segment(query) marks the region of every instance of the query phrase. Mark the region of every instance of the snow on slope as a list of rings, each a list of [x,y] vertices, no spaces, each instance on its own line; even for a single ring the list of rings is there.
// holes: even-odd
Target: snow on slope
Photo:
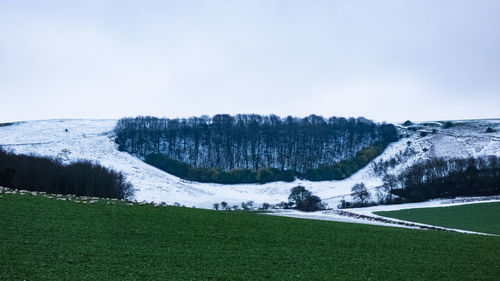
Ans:
[[[109,168],[122,172],[133,185],[135,189],[135,200],[142,201],[165,202],[172,205],[175,201],[182,205],[206,208],[211,208],[213,203],[225,201],[232,205],[239,205],[243,202],[253,200],[257,205],[266,202],[272,204],[287,200],[291,188],[299,184],[304,185],[316,194],[324,198],[348,194],[352,185],[356,182],[364,181],[369,182],[374,186],[380,184],[379,180],[374,180],[365,173],[358,173],[349,180],[343,181],[312,182],[298,180],[292,183],[278,182],[263,184],[247,184],[229,185],[189,182],[168,174],[145,163],[139,159],[127,153],[118,151],[115,147],[112,131],[117,120],[47,120],[39,121],[20,122],[10,126],[0,128],[0,146],[17,154],[33,154],[43,156],[56,157],[67,163],[81,159],[91,160]],[[338,199],[334,198],[329,200],[336,206]]]
[[[382,160],[388,160],[400,152],[410,149],[414,151],[404,162],[397,165],[393,169],[389,169],[389,173],[397,175],[406,168],[418,162],[434,157],[455,158],[484,157],[492,155],[500,156],[500,119],[491,119],[487,120],[472,120],[448,121],[453,125],[447,129],[444,124],[448,122],[430,122],[418,123],[409,127],[400,127],[401,135],[408,135],[389,147],[376,161]],[[489,127],[495,132],[485,132]],[[409,130],[412,126],[416,131]],[[427,134],[424,137],[421,133]]]
[[[67,163],[81,159],[90,160],[123,173],[135,188],[135,200],[172,203],[177,202],[182,205],[211,208],[213,203],[225,201],[232,205],[237,205],[252,199],[256,204],[269,203],[274,204],[287,200],[290,188],[301,184],[326,201],[330,207],[335,207],[342,198],[350,201],[350,189],[355,183],[364,182],[370,190],[382,184],[381,178],[373,175],[370,164],[349,178],[341,181],[332,181],[314,182],[303,180],[297,180],[291,183],[277,182],[262,184],[247,184],[229,185],[189,182],[168,174],[145,163],[139,159],[127,153],[118,151],[115,147],[113,136],[113,129],[117,120],[75,120],[52,120],[20,122],[10,126],[0,127],[0,144],[3,148],[19,154],[34,154],[42,156],[56,157]],[[484,120],[482,121],[461,121],[451,128],[433,127],[427,128],[423,126],[421,131],[436,129],[438,132],[421,138],[420,133],[413,133],[408,137],[390,145],[378,159],[389,159],[408,147],[407,141],[416,153],[404,162],[393,169],[393,174],[417,161],[433,156],[462,157],[471,156],[496,155],[500,156],[500,120]],[[485,133],[487,126],[497,130],[493,133]]]

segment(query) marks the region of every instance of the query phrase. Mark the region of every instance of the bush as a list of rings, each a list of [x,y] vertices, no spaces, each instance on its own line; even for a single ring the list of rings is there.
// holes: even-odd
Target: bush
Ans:
[[[486,133],[492,133],[496,131],[490,127],[489,126],[486,130]]]
[[[150,154],[145,157],[145,162],[167,172],[182,178],[186,178],[190,171],[190,166],[187,164],[164,156],[160,154]]]
[[[254,201],[249,201],[245,202],[242,202],[241,204],[241,208],[244,210],[253,210],[254,206]]]
[[[443,126],[444,129],[447,129],[453,127],[453,123],[448,121],[449,122],[445,122]]]
[[[15,123],[8,122],[10,123],[0,123],[0,127],[5,127],[13,125]]]
[[[263,210],[267,210],[272,207],[271,206],[269,203],[268,203],[263,203],[261,207],[258,209]]]
[[[269,182],[274,180],[274,176],[273,172],[269,169],[265,168],[260,168],[262,169],[257,170],[257,174],[256,179],[258,182],[263,184],[264,183]]]
[[[403,125],[404,126],[410,126],[414,124],[409,120],[408,120],[404,122]]]
[[[285,202],[284,201],[280,202],[281,203],[275,205],[275,208],[282,209],[289,209],[293,207],[294,203],[292,202]]]
[[[190,181],[206,182],[210,182],[226,184],[253,183],[265,183],[279,180],[290,182],[295,179],[295,173],[291,170],[282,170],[275,168],[261,168],[255,172],[248,169],[241,168],[224,171],[220,169],[200,167],[196,168],[186,163],[172,159],[163,154],[148,154],[145,158],[145,162],[171,174]]]

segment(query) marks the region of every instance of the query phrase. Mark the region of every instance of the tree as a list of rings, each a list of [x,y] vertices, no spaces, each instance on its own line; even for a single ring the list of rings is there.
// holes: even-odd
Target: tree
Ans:
[[[215,210],[219,210],[219,203],[215,203],[214,202],[213,207]]]
[[[356,200],[359,200],[363,205],[366,204],[371,195],[370,193],[367,189],[364,183],[356,183],[351,189],[352,194],[351,192],[352,197]]]
[[[303,186],[297,186],[292,188],[290,194],[288,198],[289,202],[294,204],[296,209],[304,211],[315,211],[320,209],[324,209],[325,207],[321,200],[318,196],[315,196]]]
[[[312,193],[305,188],[304,186],[296,186],[291,189],[291,192],[288,198],[289,201],[294,203],[297,209],[304,209],[307,204],[307,201],[310,196],[312,196]]]
[[[267,210],[272,206],[268,203],[263,203],[261,207],[259,208],[262,210]]]
[[[391,203],[392,201],[392,194],[393,190],[397,188],[397,183],[398,185],[397,179],[394,175],[388,174],[387,174],[383,177],[383,181],[384,183],[382,187],[386,194],[387,194],[385,199],[387,203]]]
[[[222,208],[227,210],[228,208],[228,203],[224,201],[222,201],[220,205],[221,205]]]
[[[254,201],[249,201],[245,202],[242,202],[241,204],[241,208],[244,210],[253,210],[254,205]]]

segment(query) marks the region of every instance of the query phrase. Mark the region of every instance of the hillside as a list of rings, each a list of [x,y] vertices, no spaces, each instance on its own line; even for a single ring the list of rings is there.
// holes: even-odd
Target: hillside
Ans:
[[[315,115],[300,118],[289,116],[284,118],[274,115],[241,114],[235,115],[219,114],[212,117],[196,117],[172,119],[141,116],[134,118],[123,118],[119,120],[115,129],[116,140],[119,150],[126,151],[167,172],[187,180],[228,184],[243,183],[263,183],[275,181],[292,181],[296,177],[315,181],[344,179],[362,168],[382,152],[388,144],[397,140],[400,135],[393,124],[379,124],[361,117],[355,118],[324,117]]]
[[[231,205],[252,200],[257,204],[287,201],[289,190],[294,186],[301,184],[326,201],[331,207],[335,207],[342,198],[349,199],[350,189],[354,183],[364,182],[370,190],[382,184],[382,177],[373,172],[373,165],[370,164],[345,180],[313,182],[305,180],[296,180],[292,182],[275,182],[264,184],[245,184],[229,185],[206,183],[189,182],[168,174],[143,162],[142,160],[127,153],[118,151],[115,143],[113,130],[117,120],[46,120],[21,122],[6,126],[0,127],[0,145],[5,149],[21,154],[37,154],[43,156],[57,157],[66,163],[81,159],[95,161],[106,167],[122,172],[135,188],[135,200],[172,203],[177,202],[182,205],[209,208],[216,202],[226,201]],[[392,144],[377,158],[372,162],[388,161],[393,158],[398,158],[402,161],[395,161],[394,167],[389,167],[387,172],[396,174],[413,163],[436,156],[454,157],[500,155],[500,120],[485,120],[451,121],[451,126],[445,122],[437,122],[417,123],[411,126],[400,126],[401,133],[405,137]],[[489,127],[493,132],[486,132]]]

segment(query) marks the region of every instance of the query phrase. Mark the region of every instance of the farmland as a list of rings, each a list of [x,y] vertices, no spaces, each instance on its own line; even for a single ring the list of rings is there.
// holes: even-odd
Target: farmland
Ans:
[[[447,280],[468,279],[493,280],[500,275],[500,238],[447,232],[427,231],[269,216],[253,212],[231,211],[216,211],[176,207],[155,207],[151,205],[129,206],[118,200],[114,205],[102,200],[94,204],[85,204],[44,198],[39,195],[2,194],[0,203],[0,279],[14,280],[23,279],[71,279],[122,279],[135,280],[140,279],[203,280],[207,279],[256,280],[270,279],[287,280],[302,280],[307,279],[324,280],[341,279],[348,280],[371,279],[397,280],[408,279],[416,280],[433,279]]]
[[[500,202],[490,203],[472,204],[448,207],[411,209],[394,211],[390,211],[376,212],[377,215],[385,216],[398,219],[446,227],[487,233],[500,235]]]

